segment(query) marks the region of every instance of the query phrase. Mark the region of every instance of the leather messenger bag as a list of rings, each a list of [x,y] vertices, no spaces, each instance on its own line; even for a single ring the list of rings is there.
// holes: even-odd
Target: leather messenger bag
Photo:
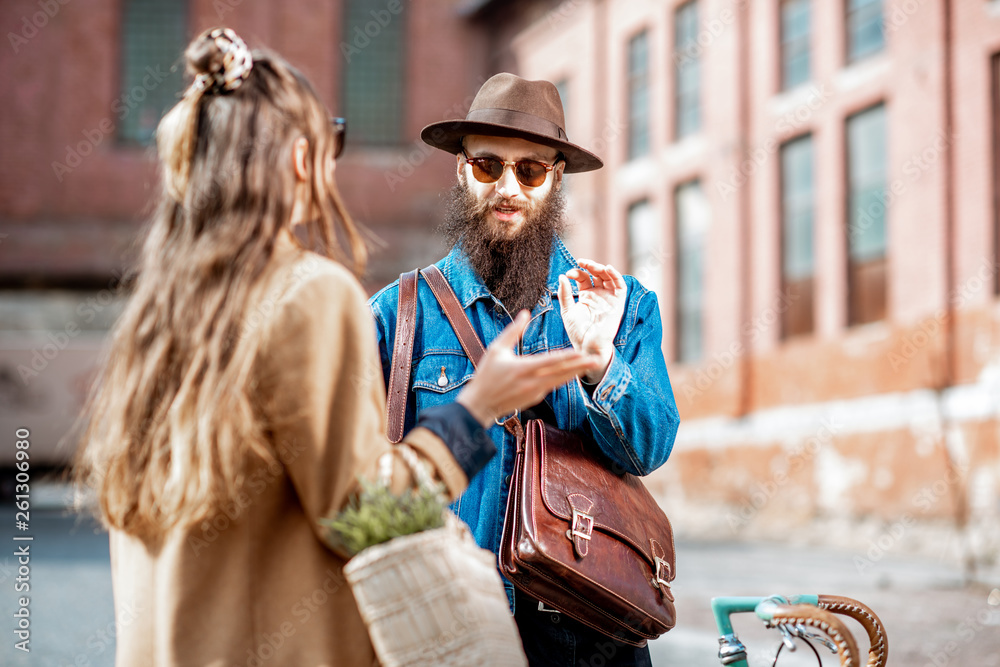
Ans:
[[[637,476],[617,471],[592,442],[538,419],[530,419],[524,427],[515,415],[503,424],[517,439],[518,446],[498,560],[501,573],[526,594],[623,643],[640,646],[674,627],[676,618],[671,583],[675,575],[674,541],[670,522]],[[387,411],[391,439],[402,437],[402,421],[398,406],[406,404],[417,298],[417,270],[400,276],[400,299]],[[477,365],[485,350],[452,289],[437,267],[431,266],[420,272],[431,288],[472,363]]]

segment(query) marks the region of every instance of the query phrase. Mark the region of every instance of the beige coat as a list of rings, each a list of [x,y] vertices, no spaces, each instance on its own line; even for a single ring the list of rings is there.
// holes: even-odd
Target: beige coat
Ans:
[[[289,240],[282,240],[262,300],[249,318],[244,335],[262,335],[258,377],[260,396],[268,401],[270,414],[289,416],[273,432],[282,465],[259,466],[249,474],[244,491],[223,514],[195,528],[170,532],[159,545],[148,544],[114,530],[110,539],[117,622],[117,665],[155,667],[171,665],[246,667],[371,665],[376,662],[367,632],[341,571],[345,561],[327,548],[318,520],[339,510],[354,490],[358,474],[374,475],[376,459],[390,447],[384,435],[384,386],[372,321],[361,286],[342,265],[294,249]],[[405,440],[433,464],[454,498],[465,488],[467,479],[439,438],[426,429],[414,429]],[[393,482],[400,487],[408,481],[398,460]]]

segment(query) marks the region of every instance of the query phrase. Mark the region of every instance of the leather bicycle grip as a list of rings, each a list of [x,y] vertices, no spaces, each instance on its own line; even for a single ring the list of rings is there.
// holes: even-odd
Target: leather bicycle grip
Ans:
[[[886,667],[888,655],[888,640],[883,624],[875,612],[861,602],[846,597],[825,595],[819,595],[819,607],[834,613],[850,617],[859,623],[867,632],[869,640],[869,657],[866,667]]]
[[[781,624],[802,625],[818,629],[832,640],[836,647],[840,661],[841,667],[860,667],[856,641],[843,622],[832,613],[823,609],[806,604],[798,605],[777,605],[773,614],[771,624],[776,625]]]

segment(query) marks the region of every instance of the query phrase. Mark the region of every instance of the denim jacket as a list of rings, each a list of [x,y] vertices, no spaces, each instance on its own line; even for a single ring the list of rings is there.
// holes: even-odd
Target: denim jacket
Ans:
[[[579,380],[563,385],[545,399],[556,415],[558,428],[582,432],[593,437],[613,465],[636,475],[646,475],[662,465],[670,454],[678,426],[679,418],[662,352],[662,331],[656,295],[630,276],[625,276],[628,293],[625,310],[615,341],[615,353],[605,376],[589,393]],[[454,401],[463,385],[473,376],[474,369],[426,282],[421,278],[418,284],[418,302],[410,393],[407,398],[406,431],[414,425],[416,414],[429,407]],[[500,542],[507,499],[516,452],[515,438],[498,424],[488,429],[498,452],[472,480],[452,509],[469,525],[479,545],[496,553]],[[458,245],[437,264],[449,282],[485,347],[489,345],[512,318],[474,271]],[[554,241],[546,290],[531,312],[531,319],[522,338],[520,354],[530,354],[571,347],[558,304],[558,277],[578,264],[559,239]],[[375,320],[384,378],[388,385],[396,326],[398,280],[376,293],[368,302]]]

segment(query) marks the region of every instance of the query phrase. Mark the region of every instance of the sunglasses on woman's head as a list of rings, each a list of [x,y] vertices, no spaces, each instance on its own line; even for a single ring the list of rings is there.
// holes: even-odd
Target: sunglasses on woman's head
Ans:
[[[536,160],[524,159],[516,161],[503,161],[494,157],[469,157],[463,149],[462,153],[468,164],[472,166],[472,172],[477,181],[484,183],[495,183],[501,178],[507,165],[511,165],[517,181],[523,186],[535,188],[545,183],[548,172],[555,168],[555,164],[547,164]]]
[[[330,120],[334,133],[334,157],[339,158],[344,148],[347,122],[345,118],[339,117],[331,117]]]

